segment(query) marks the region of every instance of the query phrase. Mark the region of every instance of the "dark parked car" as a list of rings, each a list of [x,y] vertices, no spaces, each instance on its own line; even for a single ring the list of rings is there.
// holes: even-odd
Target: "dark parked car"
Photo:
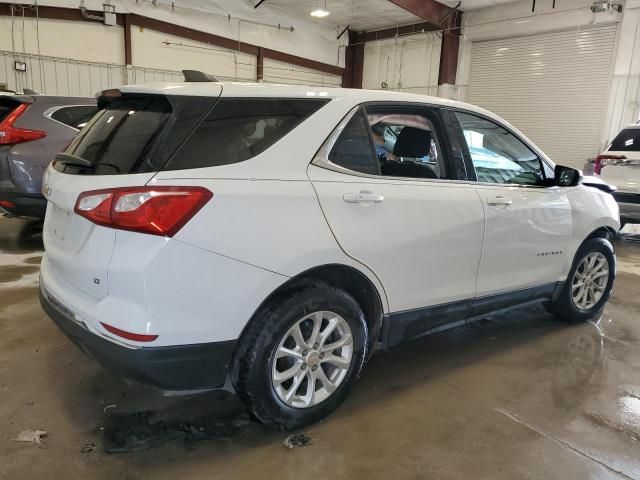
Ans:
[[[43,218],[46,210],[46,201],[41,191],[43,173],[55,154],[65,149],[79,130],[97,111],[96,100],[92,98],[31,95],[2,95],[0,99],[0,213],[23,217]]]

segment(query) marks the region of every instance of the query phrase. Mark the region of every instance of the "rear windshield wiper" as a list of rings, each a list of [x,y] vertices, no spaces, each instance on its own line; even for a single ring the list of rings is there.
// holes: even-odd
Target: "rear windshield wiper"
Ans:
[[[118,173],[122,173],[120,169],[117,165],[111,163],[103,162],[95,164],[86,159],[75,155],[62,152],[55,155],[55,160],[65,165],[70,165],[94,169],[98,166],[104,166],[112,168]]]
[[[54,156],[55,160],[65,165],[71,165],[91,168],[95,167],[93,163],[81,157],[66,153],[59,153]]]

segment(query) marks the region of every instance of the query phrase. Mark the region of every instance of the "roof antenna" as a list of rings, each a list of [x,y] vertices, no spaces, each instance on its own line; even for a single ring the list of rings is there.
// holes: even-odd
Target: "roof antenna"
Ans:
[[[184,82],[218,82],[218,79],[210,75],[200,71],[196,70],[182,70],[184,77]]]

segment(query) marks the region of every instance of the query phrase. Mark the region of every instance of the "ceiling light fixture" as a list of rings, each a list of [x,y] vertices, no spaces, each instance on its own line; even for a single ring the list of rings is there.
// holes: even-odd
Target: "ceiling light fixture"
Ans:
[[[322,18],[326,17],[330,15],[330,13],[327,9],[326,2],[326,0],[324,0],[324,8],[318,7],[318,0],[316,0],[316,6],[315,10],[311,11],[310,15],[317,18]]]

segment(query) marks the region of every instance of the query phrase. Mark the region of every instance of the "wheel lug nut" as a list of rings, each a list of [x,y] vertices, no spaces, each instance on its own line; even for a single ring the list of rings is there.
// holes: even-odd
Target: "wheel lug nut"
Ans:
[[[303,356],[305,356],[309,353],[308,352],[307,350],[303,350],[302,353]]]
[[[317,343],[316,342],[313,346],[313,348],[317,350],[319,348],[319,344]]]
[[[316,371],[318,367],[316,366],[318,365],[313,365],[312,367],[312,371]]]
[[[305,363],[303,363],[301,367],[303,369],[301,370],[306,370],[307,368],[307,364]]]
[[[320,359],[322,359],[326,356],[325,355],[324,352],[320,353],[320,356],[319,354]]]

